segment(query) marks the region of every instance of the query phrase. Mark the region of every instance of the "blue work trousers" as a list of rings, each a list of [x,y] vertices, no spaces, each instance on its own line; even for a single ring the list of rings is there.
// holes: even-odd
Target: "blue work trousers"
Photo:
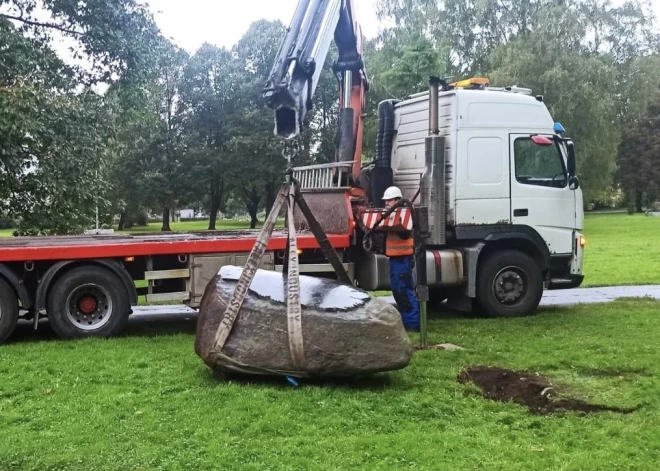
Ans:
[[[413,273],[413,256],[406,256],[402,257],[389,257],[390,276],[390,280],[392,292],[401,314],[404,327],[408,330],[418,330],[420,325],[420,310],[418,301],[415,295],[415,283]]]

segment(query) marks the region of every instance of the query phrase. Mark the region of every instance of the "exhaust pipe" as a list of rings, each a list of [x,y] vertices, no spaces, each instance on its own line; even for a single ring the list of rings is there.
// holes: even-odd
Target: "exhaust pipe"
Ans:
[[[430,86],[429,95],[429,136],[439,136],[439,109],[438,111],[439,103],[439,91],[440,79],[436,77],[431,77],[429,81]]]
[[[446,241],[446,214],[445,191],[446,182],[445,171],[445,138],[439,136],[439,91],[440,79],[431,76],[429,95],[429,135],[425,141],[425,169],[421,182],[420,189],[421,205],[428,208],[428,225],[429,231],[428,244],[433,246],[444,245]]]
[[[378,120],[377,151],[374,168],[372,171],[372,203],[377,206],[382,204],[382,197],[386,189],[394,184],[393,175],[393,170],[391,166],[391,157],[393,148],[394,126],[394,110],[397,100],[386,100],[379,103],[378,112]]]

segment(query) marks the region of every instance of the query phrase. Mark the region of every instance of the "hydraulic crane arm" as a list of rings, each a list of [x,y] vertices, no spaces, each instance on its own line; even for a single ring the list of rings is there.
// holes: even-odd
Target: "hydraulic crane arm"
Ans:
[[[264,91],[264,98],[268,106],[275,111],[275,134],[286,139],[294,138],[300,134],[307,113],[312,109],[314,93],[333,38],[338,49],[339,56],[333,67],[340,85],[339,139],[336,160],[343,162],[354,161],[353,174],[356,178],[360,169],[362,146],[362,125],[365,96],[368,85],[362,57],[362,36],[356,18],[353,0],[300,0],[293,19],[281,46]]]

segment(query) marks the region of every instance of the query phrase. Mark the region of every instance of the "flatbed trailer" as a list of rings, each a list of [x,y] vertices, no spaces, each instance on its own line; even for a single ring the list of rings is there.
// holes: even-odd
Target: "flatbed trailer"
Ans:
[[[225,231],[181,232],[150,234],[131,234],[59,236],[6,238],[0,240],[0,343],[9,338],[19,318],[33,320],[36,329],[39,319],[47,316],[53,329],[60,338],[67,339],[94,336],[109,337],[121,333],[131,312],[131,307],[137,305],[140,296],[145,296],[148,303],[163,302],[182,302],[197,309],[208,283],[223,265],[243,266],[260,230],[230,230]],[[334,272],[323,256],[313,235],[307,231],[297,235],[302,273],[332,276]],[[281,271],[287,236],[284,230],[276,228],[267,246],[260,268]],[[329,241],[337,251],[350,275],[354,277],[354,266],[350,259],[353,234],[328,234]]]

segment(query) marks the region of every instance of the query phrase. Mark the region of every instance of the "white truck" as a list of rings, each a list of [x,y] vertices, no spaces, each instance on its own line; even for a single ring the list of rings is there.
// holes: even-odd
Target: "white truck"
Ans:
[[[582,268],[585,239],[581,232],[584,218],[582,194],[576,173],[574,145],[570,139],[564,138],[562,125],[554,122],[540,96],[532,96],[530,90],[515,87],[491,88],[485,79],[468,79],[430,94],[437,97],[437,110],[427,91],[400,102],[388,100],[379,105],[378,154],[372,167],[363,169],[358,184],[367,189],[365,197],[351,195],[354,219],[367,221],[371,208],[382,206],[380,199],[385,188],[393,184],[400,187],[404,196],[415,204],[428,207],[430,231],[426,249],[427,279],[431,301],[448,300],[449,304],[460,310],[477,309],[490,316],[520,316],[535,312],[544,290],[578,287],[583,279]],[[362,250],[358,231],[352,255],[357,284],[367,290],[387,290],[389,286],[388,260],[384,255]],[[306,174],[319,171],[319,166],[296,168],[296,175],[310,199],[331,201],[339,188],[336,181],[310,178]],[[428,147],[429,131],[435,137],[436,146]],[[320,203],[316,205],[317,214],[329,205]],[[348,184],[342,189],[350,194],[353,187]],[[341,169],[342,163],[331,164]],[[431,191],[424,191],[425,182]]]

